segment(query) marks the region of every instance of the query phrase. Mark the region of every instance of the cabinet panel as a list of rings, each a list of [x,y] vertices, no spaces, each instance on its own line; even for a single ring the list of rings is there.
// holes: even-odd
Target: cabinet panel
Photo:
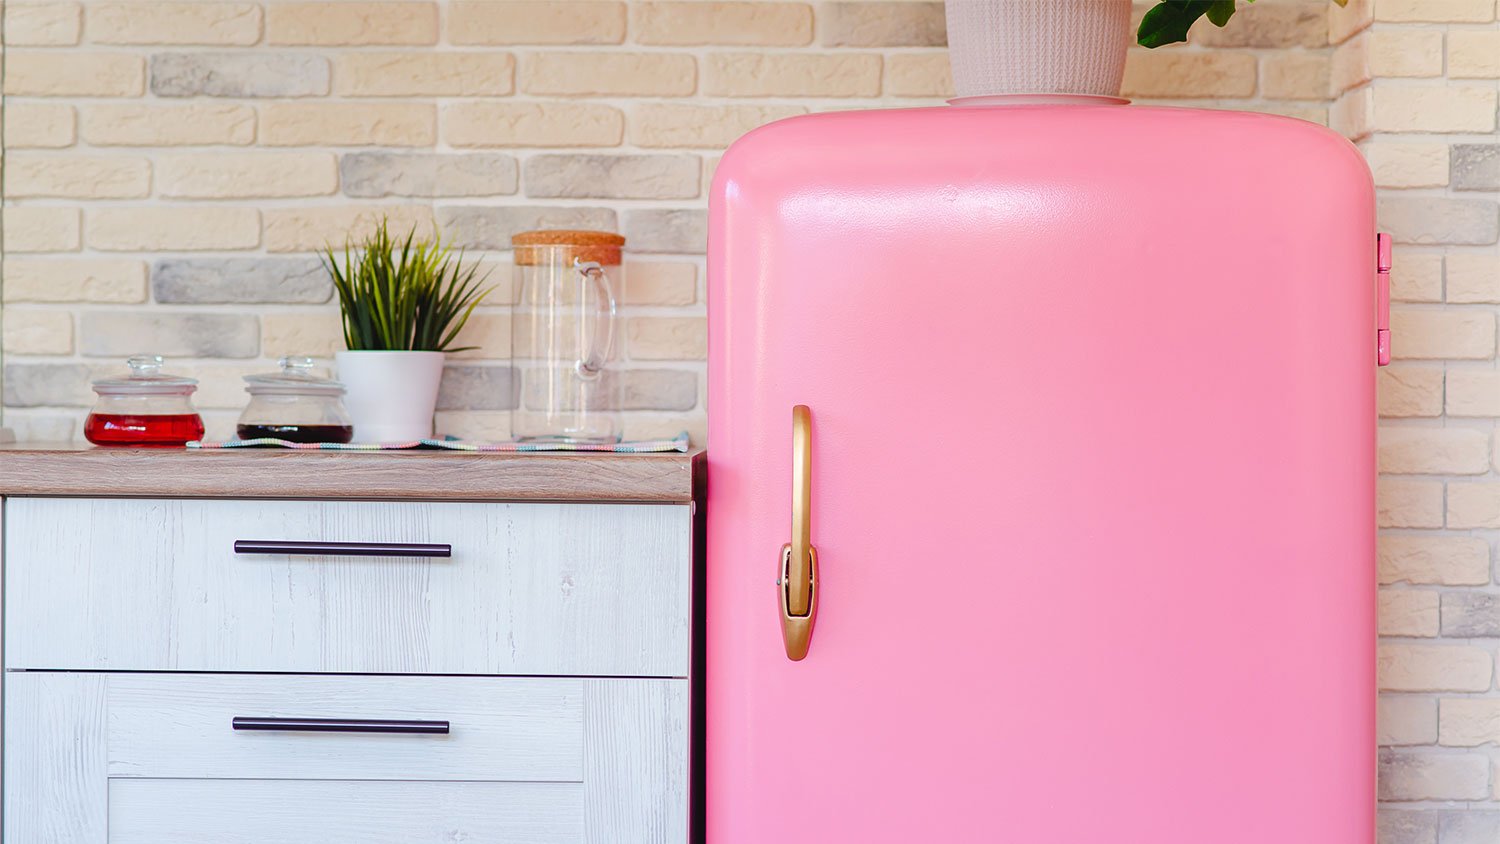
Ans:
[[[677,505],[9,498],[5,507],[6,667],[59,669],[646,676],[685,677],[688,666],[690,629],[690,507]],[[448,544],[452,556],[438,558],[234,553],[235,540]]]

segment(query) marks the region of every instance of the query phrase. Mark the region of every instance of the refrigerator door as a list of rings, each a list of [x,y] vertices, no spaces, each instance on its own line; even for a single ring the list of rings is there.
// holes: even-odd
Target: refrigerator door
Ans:
[[[1375,244],[1371,177],[1355,148],[1312,124],[1265,115],[1123,106],[1019,106],[840,113],[785,120],[747,135],[723,157],[711,195],[706,745],[706,837],[710,844],[1016,841],[1031,844],[1370,844],[1374,835],[1374,486]],[[810,540],[818,555],[817,613],[804,661],[790,660],[783,639],[782,547],[793,540],[793,406],[810,408]]]

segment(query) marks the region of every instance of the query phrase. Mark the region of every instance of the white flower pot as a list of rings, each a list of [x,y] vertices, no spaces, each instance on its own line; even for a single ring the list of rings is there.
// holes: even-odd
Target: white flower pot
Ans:
[[[406,442],[431,437],[436,402],[443,371],[445,353],[426,351],[343,351],[336,354],[338,378],[346,387],[345,405],[354,423],[354,441],[364,443]]]
[[[948,41],[957,102],[976,103],[978,98],[1027,96],[1047,98],[1058,95],[1119,98],[1127,49],[1131,42],[1131,0],[946,0]]]

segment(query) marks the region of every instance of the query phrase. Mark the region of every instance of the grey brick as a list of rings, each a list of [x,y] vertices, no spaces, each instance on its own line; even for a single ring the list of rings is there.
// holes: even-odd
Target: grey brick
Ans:
[[[627,248],[633,252],[650,253],[701,254],[706,252],[707,228],[707,212],[701,210],[649,209],[636,209],[625,212],[625,234],[627,238]]]
[[[234,258],[230,259],[166,259],[155,262],[151,272],[153,295],[156,301],[164,303],[232,304],[283,303],[323,303],[329,301],[333,292],[332,280],[318,258]]]
[[[1500,637],[1500,595],[1472,592],[1453,592],[1442,594],[1440,602],[1440,625],[1442,635],[1456,637]]]
[[[1377,817],[1377,844],[1437,844],[1438,825],[1441,818],[1440,813],[1431,811],[1413,811],[1381,809]]]
[[[1391,233],[1395,242],[1413,244],[1491,244],[1500,239],[1500,205],[1493,201],[1436,197],[1387,197],[1379,200],[1377,215],[1382,229]]]
[[[641,369],[623,370],[611,369],[604,372],[598,389],[592,395],[591,408],[602,409],[613,403],[618,410],[653,410],[682,411],[691,410],[696,406],[698,393],[697,375],[689,371],[662,369]],[[528,373],[526,378],[525,397],[526,409],[541,410],[545,407],[545,380]],[[576,406],[571,391],[563,391],[563,409],[572,409]]]
[[[1471,753],[1426,752],[1417,751],[1385,751],[1380,754],[1378,777],[1379,800],[1385,801],[1452,800],[1483,800],[1489,795],[1490,764],[1487,756]]]
[[[1458,144],[1450,148],[1451,186],[1457,190],[1500,190],[1500,144]]]
[[[445,367],[437,401],[437,410],[508,410],[517,408],[519,395],[519,383],[511,366],[449,365]]]
[[[543,198],[690,199],[699,196],[701,175],[700,159],[693,155],[651,154],[643,155],[593,155],[546,154],[533,156],[525,162],[526,191],[529,196]]]
[[[1500,812],[1470,810],[1472,811],[1453,811],[1440,813],[1438,844],[1492,844],[1500,840]],[[1426,844],[1428,839],[1412,839],[1421,844]],[[1398,839],[1395,844],[1408,844]],[[1379,844],[1388,844],[1382,838]]]
[[[451,206],[437,209],[438,221],[446,240],[456,246],[465,248],[507,250],[511,248],[510,238],[514,233],[536,229],[578,229],[612,231],[617,230],[617,218],[613,209],[592,207],[520,206]]]
[[[150,83],[153,94],[170,97],[209,96],[224,97],[278,97],[321,96],[329,93],[330,70],[327,59],[307,54],[246,52],[242,53],[165,53],[152,55],[150,65]]]
[[[90,387],[91,371],[88,366],[81,364],[39,363],[35,364],[5,364],[4,369],[3,401],[6,407],[36,407],[41,406],[86,407],[93,405],[94,395]]]
[[[942,2],[825,2],[817,16],[824,46],[859,47],[917,46],[946,46],[947,40],[944,6]]]
[[[81,317],[80,335],[82,354],[90,356],[123,358],[136,353],[153,353],[171,356],[242,358],[256,357],[259,350],[259,321],[255,316],[232,314],[121,312],[86,312]]]
[[[340,167],[343,192],[350,197],[454,197],[507,195],[517,193],[518,169],[515,157],[501,154],[429,154],[354,153],[343,156]]]

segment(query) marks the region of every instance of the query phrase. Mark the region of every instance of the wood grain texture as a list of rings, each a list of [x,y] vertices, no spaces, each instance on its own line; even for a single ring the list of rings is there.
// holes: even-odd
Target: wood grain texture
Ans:
[[[585,687],[585,840],[591,844],[611,844],[628,841],[643,844],[681,844],[688,840],[688,683],[682,680],[633,681],[589,680]]]
[[[5,601],[6,667],[77,670],[318,672],[686,677],[690,653],[690,506],[673,504],[414,503],[167,499],[10,498],[6,507]],[[233,540],[246,539],[451,543],[451,559],[264,556],[234,555]]]
[[[279,498],[352,498],[356,499],[673,502],[692,501],[695,475],[703,471],[703,452],[652,454],[473,453],[426,451],[351,452],[244,449],[208,450],[103,448],[62,444],[0,444],[0,495],[26,495]]]
[[[104,677],[94,674],[36,673],[6,673],[3,692],[7,702],[3,764],[6,771],[3,841],[10,842],[66,842],[70,844],[105,844],[108,840],[106,704]]]
[[[109,783],[110,844],[310,844],[314,842],[388,844],[451,844],[455,842],[483,842],[487,844],[577,844],[581,839],[581,787],[574,783],[453,782],[361,782],[341,781],[116,779]]]
[[[575,679],[246,675],[198,675],[122,674],[108,676],[108,772],[111,777],[177,778],[552,781],[583,781],[583,681]],[[429,720],[450,721],[449,735],[396,735],[232,730],[231,721],[236,716]]]

